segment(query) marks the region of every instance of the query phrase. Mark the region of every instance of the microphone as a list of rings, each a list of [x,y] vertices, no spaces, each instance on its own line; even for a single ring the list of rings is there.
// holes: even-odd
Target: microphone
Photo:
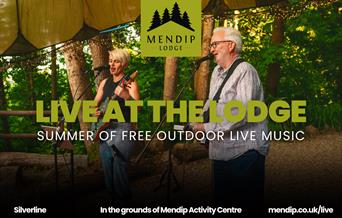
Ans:
[[[98,71],[109,70],[110,68],[111,67],[107,64],[105,65],[104,65],[93,68],[93,71]]]
[[[207,60],[214,58],[213,57],[212,53],[208,53],[208,55],[202,57],[196,61],[196,64],[199,65],[203,62]]]

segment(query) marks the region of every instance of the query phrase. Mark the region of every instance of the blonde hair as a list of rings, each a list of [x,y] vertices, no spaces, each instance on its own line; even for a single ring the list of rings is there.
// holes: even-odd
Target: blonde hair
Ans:
[[[234,42],[235,42],[236,46],[234,51],[239,54],[241,53],[242,49],[242,41],[241,34],[238,30],[231,27],[225,28],[227,27],[218,27],[213,30],[214,33],[217,32],[223,31],[224,33],[224,40],[230,40]]]
[[[115,49],[110,51],[109,52],[109,58],[113,60],[117,60],[121,62],[124,66],[129,64],[130,59],[130,55],[126,49]]]

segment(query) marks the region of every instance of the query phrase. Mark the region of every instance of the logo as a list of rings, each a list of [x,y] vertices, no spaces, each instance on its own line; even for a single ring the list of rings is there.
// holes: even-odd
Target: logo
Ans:
[[[160,56],[165,57],[170,56],[183,57],[195,57],[200,56],[201,52],[201,0],[196,0],[192,1],[186,0],[141,0],[141,42],[142,56]]]

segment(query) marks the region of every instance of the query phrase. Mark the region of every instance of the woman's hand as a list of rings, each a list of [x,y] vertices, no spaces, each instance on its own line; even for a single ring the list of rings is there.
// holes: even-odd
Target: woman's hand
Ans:
[[[101,111],[98,107],[96,107],[96,111],[95,116],[97,117],[101,117],[102,116],[102,112]]]
[[[122,98],[122,99],[129,100],[131,99],[131,97],[129,93],[129,91],[126,87],[124,88],[120,87],[122,86],[118,86],[115,90],[114,92],[115,94],[116,95]]]

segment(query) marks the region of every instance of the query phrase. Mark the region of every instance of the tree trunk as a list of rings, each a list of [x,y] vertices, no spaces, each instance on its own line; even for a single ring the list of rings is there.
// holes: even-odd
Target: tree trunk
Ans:
[[[67,66],[67,70],[69,83],[71,92],[73,96],[73,100],[77,100],[80,96],[85,90],[89,83],[89,79],[85,72],[85,66],[86,68],[85,60],[83,52],[83,45],[79,42],[75,42],[65,47],[64,52],[65,61]],[[83,113],[82,106],[78,115],[78,119],[80,123],[80,127],[82,131],[88,131],[90,124],[83,122],[82,113]],[[94,98],[90,88],[84,94],[79,100],[90,100]],[[91,142],[85,139],[85,143],[87,151],[90,152],[91,148]]]
[[[29,66],[25,69],[26,71],[28,81],[29,85],[29,90],[30,96],[29,94],[30,107],[26,109],[34,109],[35,107],[35,101],[36,97],[34,91],[34,86],[33,71],[37,70],[35,69],[37,68],[29,63]]]
[[[111,36],[109,32],[108,34],[104,34],[98,35],[94,37],[90,40],[89,45],[93,61],[93,66],[94,68],[108,64],[109,59],[109,55],[108,51],[113,49],[112,45]],[[96,84],[96,90],[102,80],[110,76],[110,74],[109,70],[103,70],[95,80]]]
[[[57,61],[56,46],[54,45],[52,46],[51,47],[51,67],[50,65],[51,73],[51,98],[52,100],[56,100],[58,98],[57,93]]]
[[[196,99],[200,100],[204,100],[207,98],[209,89],[209,61],[205,61],[207,62],[203,62],[198,70],[195,75],[194,86],[195,91],[196,95]],[[208,55],[209,51],[209,47],[212,34],[214,25],[214,17],[211,15],[206,15],[204,16],[203,25],[203,31],[202,52],[202,56],[204,56]]]
[[[219,18],[219,22],[218,22],[220,27],[223,27],[224,25],[224,23],[225,19],[223,18]]]
[[[339,66],[340,72],[340,74],[338,83],[338,87],[339,93],[338,91],[340,98],[341,103],[342,101],[342,65],[340,62],[340,68]]]
[[[163,99],[166,100],[174,100],[176,92],[177,76],[177,65],[178,59],[174,57],[166,57],[165,59],[164,72],[164,80]],[[157,152],[165,149],[165,141],[161,141],[156,138],[155,136],[152,143],[151,141],[150,148],[152,152]]]
[[[267,81],[266,89],[267,95],[269,95],[276,96],[277,92],[278,85],[280,77],[280,63],[277,59],[276,61],[270,64],[269,64],[268,68]],[[271,42],[272,44],[277,45],[283,43],[284,39],[284,21],[282,17],[278,16],[277,18],[276,16],[273,24],[273,28]],[[280,3],[279,5],[280,7],[284,7],[286,5],[286,1],[285,3]]]
[[[164,82],[163,99],[166,100],[173,100],[175,96],[177,80],[177,58],[173,57],[166,57],[165,62],[165,71]]]
[[[0,167],[7,166],[41,166],[50,167],[54,166],[54,155],[44,154],[29,153],[17,152],[1,152],[0,155]],[[88,166],[88,160],[86,155],[74,155],[74,164],[75,168],[79,167],[83,168],[87,168]],[[65,154],[63,155],[58,155],[57,157],[58,165],[63,165],[70,164],[70,154]]]
[[[7,110],[7,104],[5,92],[3,80],[3,72],[0,71],[0,109],[3,110]],[[1,120],[3,128],[3,133],[10,133],[10,128],[7,116],[1,116]],[[11,147],[11,142],[7,140],[3,140],[4,144],[4,150],[6,151],[10,151]]]

